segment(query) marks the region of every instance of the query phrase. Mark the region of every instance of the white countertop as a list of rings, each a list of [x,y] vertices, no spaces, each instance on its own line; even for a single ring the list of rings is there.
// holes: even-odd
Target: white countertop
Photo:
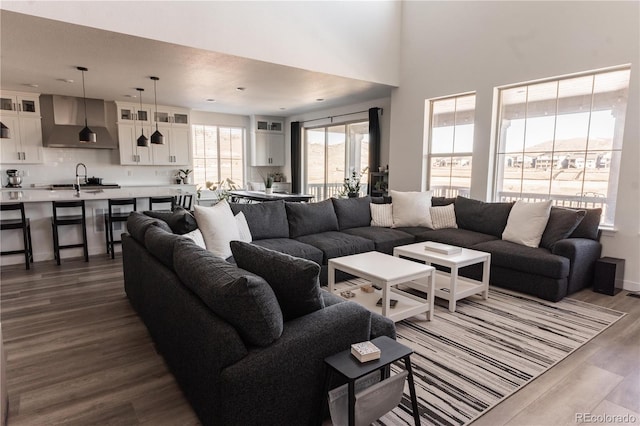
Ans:
[[[152,196],[196,194],[195,185],[151,185],[147,186],[124,186],[120,188],[88,189],[82,189],[78,195],[74,189],[58,189],[54,190],[39,188],[4,188],[0,191],[2,203],[21,202],[30,203],[55,201],[76,200],[80,199],[89,201],[96,200],[106,200],[112,198],[119,198],[138,197],[143,198]]]

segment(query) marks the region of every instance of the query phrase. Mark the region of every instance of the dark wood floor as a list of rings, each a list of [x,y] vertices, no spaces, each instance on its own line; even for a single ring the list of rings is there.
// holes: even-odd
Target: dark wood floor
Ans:
[[[124,294],[121,258],[112,260],[105,255],[92,257],[89,263],[79,260],[65,260],[61,266],[48,262],[35,264],[30,272],[20,266],[1,269],[1,319],[7,356],[7,376],[10,399],[9,425],[88,424],[134,425],[138,424],[175,425],[199,424],[197,419],[161,358],[156,352],[144,326],[130,306]],[[572,297],[629,313],[627,316],[542,376],[480,418],[474,425],[541,425],[574,424],[576,413],[590,413],[595,415],[628,413],[640,418],[640,299],[626,296],[627,291],[611,297],[585,290]]]

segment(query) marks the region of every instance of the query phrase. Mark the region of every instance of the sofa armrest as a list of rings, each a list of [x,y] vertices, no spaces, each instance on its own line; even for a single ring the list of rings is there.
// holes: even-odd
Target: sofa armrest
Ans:
[[[371,313],[363,307],[353,302],[345,301],[324,308],[286,323],[281,338],[268,347],[252,349],[247,357],[222,370],[222,385],[224,389],[222,406],[242,401],[245,410],[236,410],[232,413],[219,413],[223,416],[234,414],[234,418],[218,418],[221,424],[310,424],[316,422],[320,415],[318,411],[322,397],[324,373],[324,358],[335,353],[348,349],[352,343],[368,340],[370,332],[370,321]]]
[[[584,288],[592,285],[592,282],[596,260],[600,258],[602,247],[602,243],[590,239],[580,238],[567,238],[556,242],[552,250],[553,254],[565,257],[570,260],[570,269],[567,286],[567,293],[571,294]]]

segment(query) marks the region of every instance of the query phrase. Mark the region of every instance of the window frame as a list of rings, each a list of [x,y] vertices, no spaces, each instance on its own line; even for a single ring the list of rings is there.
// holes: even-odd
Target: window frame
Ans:
[[[242,126],[234,126],[218,124],[192,124],[192,158],[194,173],[194,184],[199,185],[205,185],[207,180],[205,175],[205,182],[198,182],[195,180],[196,172],[196,160],[212,161],[214,160],[207,157],[201,157],[196,155],[197,151],[195,147],[196,141],[196,128],[201,127],[206,133],[206,128],[215,128],[216,140],[215,139],[216,149],[216,166],[217,180],[213,181],[216,185],[223,179],[222,175],[221,156],[221,129],[229,131],[237,130],[241,133],[242,143],[241,161],[242,167],[242,186],[246,183],[247,170],[246,141],[246,128]],[[236,184],[240,183],[234,181]]]

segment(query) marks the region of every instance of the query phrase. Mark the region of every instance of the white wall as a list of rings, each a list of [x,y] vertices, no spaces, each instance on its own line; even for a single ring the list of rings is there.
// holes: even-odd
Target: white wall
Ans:
[[[303,1],[293,2],[271,1],[193,1],[189,2],[171,1],[94,1],[90,2],[40,1],[1,1],[3,9],[187,46],[352,78],[392,85],[398,84],[399,40],[402,3],[395,1]]]
[[[617,231],[603,236],[604,255],[626,258],[625,282],[626,288],[640,290],[640,187],[639,183],[640,137],[639,77],[640,55],[640,2],[455,2],[403,2],[400,86],[392,92],[390,172],[390,187],[399,190],[422,190],[423,157],[424,105],[426,99],[470,91],[477,91],[473,169],[471,194],[474,198],[487,199],[491,186],[493,90],[497,86],[631,63],[631,83],[625,131],[615,224]]]

